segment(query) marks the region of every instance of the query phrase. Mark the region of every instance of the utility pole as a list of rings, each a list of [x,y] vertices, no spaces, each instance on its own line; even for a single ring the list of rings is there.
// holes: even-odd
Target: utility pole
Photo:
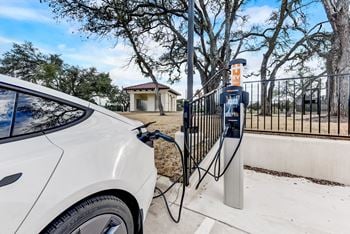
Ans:
[[[187,53],[187,62],[188,66],[187,71],[187,99],[188,99],[192,98],[193,94],[193,65],[194,45],[194,0],[189,0],[188,3],[188,32]]]

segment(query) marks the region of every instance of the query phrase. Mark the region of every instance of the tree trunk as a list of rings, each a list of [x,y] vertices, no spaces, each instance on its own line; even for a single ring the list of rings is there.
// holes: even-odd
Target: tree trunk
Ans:
[[[161,99],[161,95],[159,91],[158,84],[158,82],[154,82],[155,84],[155,92],[158,104],[158,107],[160,115],[163,116],[165,115]]]
[[[266,106],[267,110],[266,111],[266,115],[272,115],[273,113],[272,114],[273,96],[273,92],[275,85],[274,81],[270,81],[270,86],[269,84],[268,92],[266,100]]]
[[[345,48],[342,48],[343,43],[340,43],[341,39],[335,36],[332,47],[332,51],[327,58],[327,63],[328,83],[328,87],[327,94],[330,101],[330,110],[332,115],[338,115],[338,110],[340,115],[344,116],[348,116],[349,86],[349,75],[341,75],[344,74],[349,74],[350,70],[349,71],[350,66],[348,58],[350,54]],[[345,56],[344,53],[349,53],[349,55]],[[348,42],[350,49],[350,39]]]
[[[268,82],[263,81],[262,83],[261,81],[261,86],[260,103],[259,102],[260,110],[260,115],[269,115],[268,111],[270,108],[269,109],[267,104],[268,100],[268,94],[267,92]]]
[[[341,76],[341,74],[350,74],[350,39],[349,41],[350,33],[350,12],[349,10],[350,4],[348,0],[322,0],[329,20],[333,30],[332,47],[327,57],[327,71],[329,76],[328,95],[330,99],[331,113],[335,115],[339,114],[346,117],[348,115],[349,101],[349,75],[345,76]]]
[[[260,100],[264,107],[264,103],[265,101],[265,106],[266,108],[267,91],[267,87],[268,83],[267,78],[267,65],[270,52],[264,54],[260,69],[261,82],[260,93]],[[262,108],[260,113],[259,110],[257,110],[259,114],[266,114],[266,109]]]
[[[161,95],[159,91],[159,85],[157,80],[153,74],[151,70],[149,73],[153,83],[155,84],[155,93],[158,104],[158,106],[159,112],[161,116],[164,116],[165,114],[162,103],[161,99]]]
[[[135,59],[142,73],[151,78],[152,81],[155,85],[155,92],[158,103],[159,112],[161,116],[165,115],[163,107],[161,100],[161,96],[159,92],[159,89],[157,80],[153,72],[152,68],[140,52],[141,50],[138,46],[138,44],[137,37],[134,36],[130,30],[128,25],[124,24],[124,29],[126,29],[126,31],[125,32],[131,44],[136,55],[137,59]]]
[[[260,115],[271,116],[272,114],[272,108],[273,102],[272,104],[274,86],[275,86],[274,82],[274,78],[271,78],[271,80],[264,82],[261,83],[261,85],[260,92],[261,90],[260,99],[261,100],[260,107]]]

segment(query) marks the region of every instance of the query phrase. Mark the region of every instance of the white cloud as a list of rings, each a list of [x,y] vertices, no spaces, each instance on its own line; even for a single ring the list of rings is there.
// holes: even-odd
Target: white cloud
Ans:
[[[28,8],[15,6],[7,5],[0,4],[0,17],[13,19],[16,20],[21,20],[34,21],[46,23],[52,22],[53,20],[48,16],[47,11],[32,9],[34,8]]]
[[[184,78],[177,82],[172,85],[167,85],[169,86],[173,89],[181,94],[182,95],[177,98],[185,98],[187,95],[187,80],[188,79]],[[194,93],[201,88],[200,82],[199,81],[199,77],[194,77],[193,92]]]
[[[243,13],[248,16],[248,23],[249,25],[260,24],[265,23],[265,22],[270,16],[273,11],[276,10],[276,9],[266,5],[264,6],[254,7],[250,7],[246,9]]]
[[[18,43],[18,41],[14,39],[1,36],[0,37],[0,44],[7,44]]]
[[[119,67],[112,68],[110,71],[110,75],[116,85],[125,87],[127,86],[134,85],[138,83],[143,83],[151,81],[149,80],[148,80],[138,71],[136,66],[132,65],[123,68],[118,66]]]
[[[114,47],[109,47],[104,44],[99,45],[99,41],[93,41],[82,43],[80,47],[70,47],[66,44],[61,44],[57,46],[58,51],[54,52],[57,53],[62,54],[63,58],[69,60],[68,63],[75,64],[79,64],[83,66],[92,66],[97,67],[104,70],[108,70],[112,68],[118,67],[122,67],[126,65],[131,54],[131,48],[122,44],[119,44]]]
[[[242,17],[243,16],[247,17],[247,21],[243,22],[242,18],[238,18],[234,23],[233,29],[234,28],[238,28],[242,30],[249,30],[252,26],[261,25],[266,25],[268,19],[271,15],[271,13],[278,9],[265,5],[263,6],[253,7],[249,7],[240,11],[239,13]]]
[[[120,43],[113,47],[112,46],[108,47],[102,42],[100,47],[98,41],[83,42],[80,47],[71,47],[67,44],[58,44],[55,51],[50,53],[56,53],[61,54],[64,61],[69,64],[74,65],[79,65],[85,67],[96,67],[100,71],[109,72],[113,83],[121,87],[124,87],[144,82],[148,82],[151,80],[144,77],[138,69],[138,67],[133,63],[128,66],[129,59],[132,54],[132,48],[122,43]]]
[[[16,40],[11,38],[0,36],[0,56],[11,48],[13,42],[14,43],[20,43]]]
[[[56,47],[60,50],[64,50],[66,48],[66,44],[62,44],[64,43],[60,44]]]

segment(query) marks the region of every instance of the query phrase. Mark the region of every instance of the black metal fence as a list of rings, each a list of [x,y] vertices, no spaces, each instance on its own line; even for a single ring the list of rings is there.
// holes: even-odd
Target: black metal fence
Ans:
[[[245,82],[243,86],[250,94],[250,104],[247,109],[245,118],[246,130],[251,131],[295,134],[350,138],[350,75],[334,75],[332,76],[306,77],[298,78],[278,79],[274,81],[255,81]]]
[[[220,90],[218,89],[196,99],[189,101],[185,101],[184,106],[184,129],[185,145],[184,154],[187,170],[188,179],[193,170],[195,165],[201,162],[216,142],[222,133],[221,108],[219,103],[220,97]]]
[[[265,133],[321,136],[350,139],[350,74],[348,75],[341,75],[309,77],[278,79],[273,81],[252,81],[244,82],[243,87],[250,95],[250,102],[245,112],[245,130],[248,131]],[[184,102],[184,135],[185,139],[184,149],[184,153],[187,175],[187,179],[186,183],[188,184],[188,178],[195,169],[195,165],[200,163],[208,153],[220,137],[223,131],[222,122],[222,112],[219,101],[220,97],[221,89],[217,89],[205,95],[193,100]]]

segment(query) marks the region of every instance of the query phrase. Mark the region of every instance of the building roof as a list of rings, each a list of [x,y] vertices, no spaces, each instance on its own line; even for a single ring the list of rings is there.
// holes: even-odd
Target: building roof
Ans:
[[[155,84],[152,82],[147,82],[149,83],[145,83],[131,86],[123,88],[125,89],[123,90],[135,90],[133,91],[140,90],[154,90],[155,88]],[[181,94],[174,90],[170,88],[170,87],[163,84],[158,83],[158,87],[160,90],[163,89],[169,89],[169,93],[170,92],[178,96],[181,95]]]

